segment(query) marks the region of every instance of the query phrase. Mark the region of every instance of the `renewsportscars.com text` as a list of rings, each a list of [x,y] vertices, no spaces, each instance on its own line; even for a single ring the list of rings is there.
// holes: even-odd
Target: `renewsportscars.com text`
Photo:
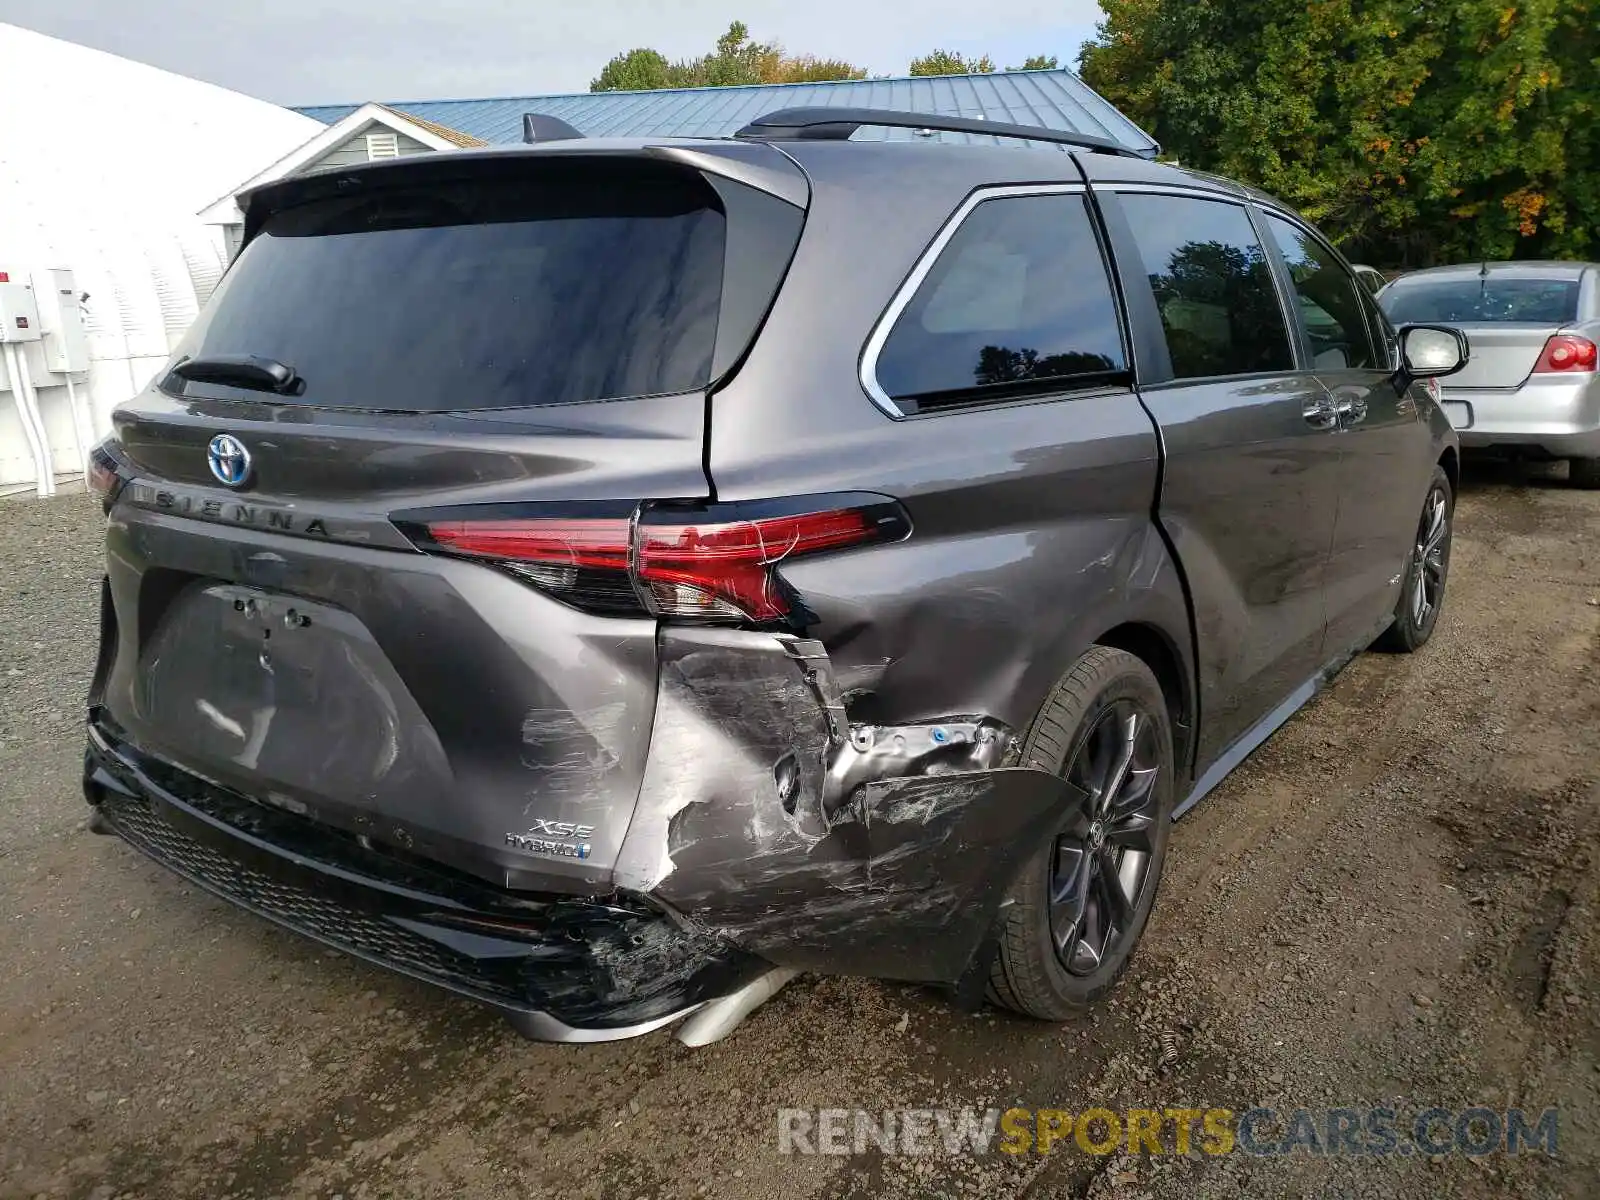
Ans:
[[[1102,1156],[1125,1150],[1131,1154],[1283,1155],[1390,1156],[1543,1152],[1554,1157],[1558,1149],[1559,1112],[1553,1107],[1532,1114],[1522,1109],[1427,1108],[1408,1114],[1389,1107],[1280,1110],[1260,1107],[1244,1110],[1186,1107],[1112,1109],[1093,1107],[1077,1111],[1052,1108],[968,1109],[778,1109],[778,1150],[782,1154],[829,1155],[867,1154],[920,1155],[1081,1153]]]

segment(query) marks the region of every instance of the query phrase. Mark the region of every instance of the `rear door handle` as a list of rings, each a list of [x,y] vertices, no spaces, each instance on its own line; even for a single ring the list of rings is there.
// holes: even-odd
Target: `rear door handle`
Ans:
[[[1341,415],[1340,407],[1330,395],[1322,395],[1306,403],[1303,409],[1303,417],[1312,427],[1322,430],[1333,430],[1338,427]]]

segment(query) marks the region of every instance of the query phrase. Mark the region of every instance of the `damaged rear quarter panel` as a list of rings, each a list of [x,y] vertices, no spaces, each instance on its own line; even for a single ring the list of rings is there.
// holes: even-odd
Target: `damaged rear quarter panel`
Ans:
[[[854,749],[830,741],[819,696],[783,639],[767,634],[727,630],[673,629],[661,634],[660,687],[649,761],[638,808],[617,863],[618,885],[650,893],[695,924],[779,965],[830,972],[953,984],[964,974],[988,934],[1004,894],[1022,861],[1073,801],[1075,789],[1045,772],[1008,767],[868,780],[837,796],[828,768]]]
[[[863,349],[893,296],[941,227],[976,187],[1036,183],[1040,160],[1030,155],[968,157],[937,146],[904,148],[916,180],[837,145],[795,143],[793,149],[813,182],[812,214],[782,291],[743,367],[712,399],[707,468],[722,502],[858,491],[894,497],[909,514],[914,531],[907,541],[786,562],[780,572],[816,618],[806,632],[826,644],[853,718],[892,725],[975,712],[1024,729],[1052,687],[1093,640],[1130,621],[1154,627],[1182,660],[1192,661],[1190,625],[1182,582],[1154,523],[1162,453],[1157,428],[1131,387],[1105,387],[957,407],[896,421],[874,405],[860,382]],[[1070,156],[1060,156],[1064,180],[1077,178]]]

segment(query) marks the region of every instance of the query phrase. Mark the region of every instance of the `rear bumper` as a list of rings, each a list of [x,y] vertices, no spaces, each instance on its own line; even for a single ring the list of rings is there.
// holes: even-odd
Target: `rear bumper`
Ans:
[[[1007,887],[1082,793],[1067,781],[1040,770],[1008,765],[1016,741],[991,721],[829,730],[835,690],[826,657],[804,657],[815,644],[734,630],[681,629],[663,633],[662,678],[649,766],[609,893],[603,898],[499,889],[476,876],[217,784],[141,749],[102,707],[91,709],[84,790],[111,829],[155,860],[220,897],[330,946],[492,1005],[531,1037],[594,1042],[645,1033],[775,967],[944,985],[968,1000],[980,996]]]
[[[85,760],[85,793],[112,831],[152,859],[209,892],[318,942],[492,1006],[528,1037],[557,1042],[603,1042],[646,1033],[741,985],[768,967],[761,960],[703,932],[691,930],[642,897],[621,895],[605,900],[499,891],[427,863],[406,861],[315,822],[250,801],[137,750],[104,717],[91,717]]]
[[[1554,457],[1586,457],[1600,455],[1600,376],[1535,376],[1516,390],[1443,388],[1442,402],[1465,447],[1519,446],[1539,449]]]

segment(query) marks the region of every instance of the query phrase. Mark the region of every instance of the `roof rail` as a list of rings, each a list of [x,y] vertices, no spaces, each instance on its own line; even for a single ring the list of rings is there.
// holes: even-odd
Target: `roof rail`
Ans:
[[[586,136],[568,123],[558,118],[544,114],[529,112],[523,115],[523,142],[529,144],[563,140],[581,140]]]
[[[1141,157],[1137,152],[1108,138],[1045,127],[902,111],[838,107],[801,107],[775,111],[753,120],[734,135],[740,139],[770,141],[793,140],[848,140],[860,127],[869,126],[972,134],[1023,139],[1071,146],[1128,157]]]

